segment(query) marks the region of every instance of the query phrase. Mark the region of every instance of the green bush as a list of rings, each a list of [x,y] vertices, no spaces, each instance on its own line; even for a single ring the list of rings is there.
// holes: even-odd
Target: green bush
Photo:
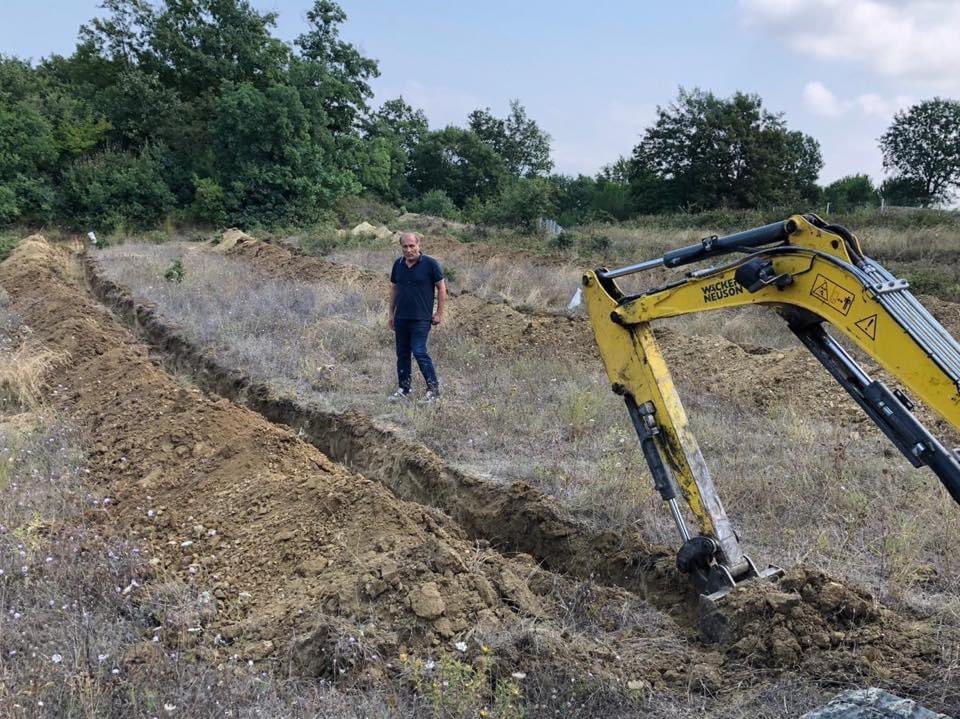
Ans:
[[[592,234],[581,238],[579,245],[587,253],[602,253],[607,251],[612,247],[612,242],[608,236],[600,234]]]
[[[300,247],[303,252],[309,255],[316,256],[323,256],[333,251],[338,245],[340,239],[335,228],[331,227],[323,227],[304,235],[300,240]]]
[[[450,219],[459,219],[460,213],[453,201],[443,190],[437,189],[428,192],[411,204],[410,209],[415,212],[428,215]]]
[[[334,212],[341,227],[351,228],[365,221],[375,225],[388,225],[396,219],[400,214],[398,209],[376,198],[364,196],[351,195],[339,198],[334,206]]]
[[[20,239],[20,233],[13,233],[7,234],[0,234],[0,261],[5,260],[17,245]],[[0,188],[1,191],[4,188]]]
[[[146,228],[157,225],[173,206],[174,197],[161,175],[161,151],[149,150],[136,154],[107,150],[89,159],[78,160],[68,167],[64,174],[62,184],[62,213],[84,227],[115,231],[122,227]]]
[[[182,264],[182,260],[178,258],[179,259],[174,260],[164,273],[164,278],[169,282],[183,283],[182,282],[184,275],[184,269]]]
[[[538,219],[552,214],[555,208],[553,202],[555,187],[542,178],[521,178],[511,183],[493,200],[486,203],[481,214],[482,221],[491,224],[514,227],[525,233],[533,233],[536,229]]]
[[[193,216],[199,222],[221,227],[226,223],[228,215],[226,205],[226,196],[222,187],[212,178],[200,178],[194,177],[195,193],[192,209]]]

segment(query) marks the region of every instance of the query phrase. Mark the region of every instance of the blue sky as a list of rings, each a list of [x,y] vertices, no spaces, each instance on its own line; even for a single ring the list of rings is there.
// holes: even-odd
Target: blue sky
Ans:
[[[679,87],[700,87],[724,96],[739,90],[760,94],[767,108],[784,114],[789,127],[811,134],[820,141],[825,162],[821,180],[827,182],[858,171],[879,179],[883,172],[877,141],[897,109],[934,95],[960,97],[960,0],[730,0],[725,2],[597,0],[591,3],[537,0],[470,3],[412,0],[401,3],[366,0],[341,0],[348,17],[341,35],[380,62],[381,77],[374,81],[375,104],[399,95],[426,112],[433,127],[463,122],[472,108],[487,107],[503,115],[511,98],[519,98],[533,118],[552,135],[555,166],[560,172],[591,174],[620,155],[628,155],[654,117],[656,106],[669,104]],[[79,24],[98,14],[99,0],[4,0],[0,9],[0,53],[33,59],[73,50]],[[277,35],[289,41],[304,29],[309,0],[252,0],[255,8],[279,12]]]

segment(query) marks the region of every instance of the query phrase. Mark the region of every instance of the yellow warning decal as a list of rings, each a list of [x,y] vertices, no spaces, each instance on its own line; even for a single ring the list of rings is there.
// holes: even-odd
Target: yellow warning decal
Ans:
[[[842,314],[847,315],[855,299],[855,295],[834,282],[823,276],[818,274],[810,293],[815,298],[828,305]]]
[[[855,326],[865,333],[871,340],[876,340],[877,314],[874,314],[857,321]]]

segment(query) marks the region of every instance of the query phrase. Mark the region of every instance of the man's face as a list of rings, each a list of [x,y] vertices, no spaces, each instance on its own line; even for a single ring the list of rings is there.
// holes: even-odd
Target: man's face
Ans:
[[[416,236],[405,236],[401,238],[401,248],[403,256],[407,261],[414,261],[419,258],[421,252],[419,240]]]

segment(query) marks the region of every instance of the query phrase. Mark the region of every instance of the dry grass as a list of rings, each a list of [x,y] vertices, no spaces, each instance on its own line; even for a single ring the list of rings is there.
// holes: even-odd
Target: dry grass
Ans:
[[[526,358],[495,353],[455,326],[443,327],[432,339],[432,350],[446,389],[446,400],[434,406],[386,404],[383,399],[394,383],[392,336],[383,324],[384,300],[361,287],[307,285],[265,280],[237,261],[194,253],[183,256],[186,275],[182,286],[160,280],[163,268],[184,248],[131,246],[100,255],[108,274],[156,302],[161,312],[182,326],[194,341],[217,348],[224,362],[239,367],[301,400],[339,409],[356,408],[396,423],[449,460],[506,481],[525,479],[599,525],[614,527],[636,522],[652,540],[675,543],[674,530],[653,489],[621,403],[609,391],[599,363],[583,364],[571,358]],[[876,588],[886,596],[910,599],[916,592],[935,599],[939,611],[956,612],[947,594],[956,590],[960,567],[950,549],[960,537],[957,515],[943,512],[946,499],[935,479],[913,469],[889,451],[885,439],[870,426],[839,431],[829,418],[811,417],[786,392],[783,403],[764,413],[701,393],[694,383],[680,387],[708,461],[714,468],[725,502],[756,559],[787,563],[804,559]],[[705,315],[685,331],[723,334],[744,345],[783,346],[793,341],[775,318],[756,310],[757,322],[741,313],[716,313],[709,329]]]
[[[518,262],[516,255],[485,255],[471,245],[456,245],[442,249],[437,255],[446,273],[449,287],[454,293],[464,290],[488,300],[506,302],[515,308],[551,312],[564,312],[579,284],[584,269],[579,265],[547,263],[532,255]],[[395,248],[382,246],[341,248],[328,255],[329,260],[386,273],[398,254]],[[432,254],[428,241],[424,246],[425,253]]]
[[[28,409],[35,409],[43,400],[44,379],[51,369],[65,361],[67,357],[66,353],[52,351],[34,342],[27,341],[12,351],[0,353],[0,407]]]

